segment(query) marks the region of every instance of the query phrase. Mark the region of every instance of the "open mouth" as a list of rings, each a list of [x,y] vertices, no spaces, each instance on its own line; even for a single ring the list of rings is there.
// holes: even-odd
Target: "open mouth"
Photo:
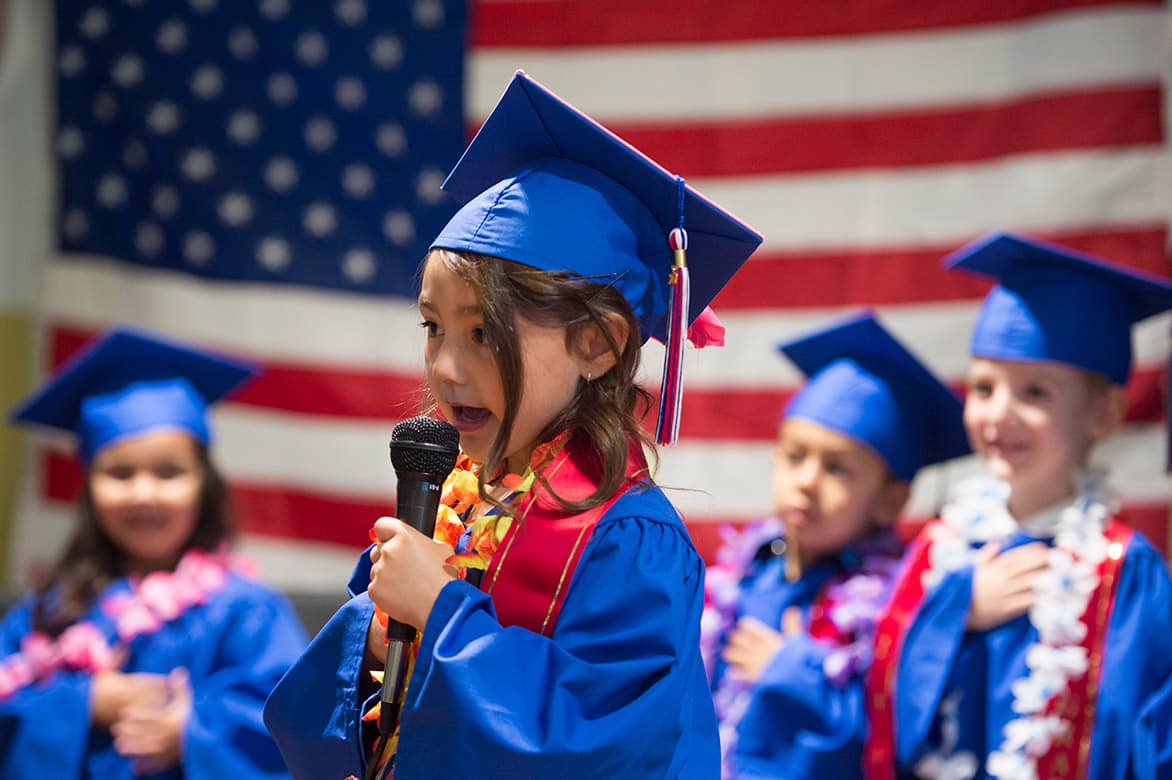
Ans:
[[[491,417],[491,412],[487,409],[480,407],[452,405],[452,423],[458,428],[474,428],[484,424]]]

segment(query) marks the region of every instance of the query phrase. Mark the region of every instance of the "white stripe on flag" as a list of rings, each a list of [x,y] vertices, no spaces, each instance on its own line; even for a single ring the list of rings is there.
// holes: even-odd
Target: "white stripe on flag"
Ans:
[[[696,180],[693,185],[766,236],[766,250],[824,248],[941,245],[966,241],[996,225],[999,229],[1029,232],[1075,228],[1163,224],[1168,216],[1170,167],[1164,147],[1128,148],[1120,150],[1096,150],[1011,156],[988,163],[863,171],[859,170],[801,175],[794,174]]]
[[[43,310],[49,319],[95,329],[120,321],[231,349],[245,356],[254,355],[320,367],[363,367],[407,373],[422,372],[422,347],[418,313],[411,301],[246,285],[224,286],[164,272],[137,271],[127,275],[108,262],[72,260],[53,263],[47,271]],[[786,338],[813,331],[854,308],[737,311],[719,310],[729,347],[687,351],[686,386],[764,388],[797,385],[801,376],[775,353],[775,345]],[[968,337],[979,303],[965,301],[898,305],[879,308],[884,324],[929,366],[946,378],[961,378],[968,363]],[[1135,362],[1148,367],[1166,360],[1172,313],[1143,321],[1134,331]],[[662,360],[662,346],[652,341],[644,348],[643,377],[648,384],[657,384]]]
[[[473,51],[468,66],[467,115],[479,119],[489,114],[514,70],[522,69],[602,123],[621,121],[669,122],[682,119],[721,120],[789,114],[883,111],[914,108],[940,108],[986,102],[1039,92],[1162,80],[1167,67],[1160,43],[1167,34],[1165,10],[1157,8],[1092,9],[1047,15],[1035,21],[909,33],[761,42],[752,41],[712,44],[537,48],[493,48]],[[777,83],[777,89],[761,89],[765,83]],[[777,74],[776,81],[761,74]]]

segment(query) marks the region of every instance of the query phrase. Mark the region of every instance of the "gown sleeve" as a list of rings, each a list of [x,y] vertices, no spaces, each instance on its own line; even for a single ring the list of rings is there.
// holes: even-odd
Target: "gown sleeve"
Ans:
[[[659,777],[716,777],[719,773],[719,753],[714,716],[698,648],[703,565],[680,526],[627,517],[598,525],[577,572],[551,639],[517,627],[502,628],[486,595],[459,581],[446,586],[429,618],[403,716],[404,739],[395,772],[405,778],[458,776],[470,767],[489,767],[501,776],[568,778]]]
[[[1107,777],[1121,770],[1123,753],[1130,753],[1129,776],[1137,778],[1172,778],[1172,655],[1168,650],[1168,637],[1172,636],[1172,585],[1163,556],[1137,533],[1131,540],[1121,570],[1102,660],[1091,754],[1090,776]]]
[[[824,671],[823,665],[829,649],[806,634],[787,638],[755,684],[750,702],[739,724],[735,760],[736,777],[748,780],[756,778],[860,777],[862,769],[862,750],[866,732],[863,678],[855,674],[841,686],[831,683]]]
[[[262,720],[262,708],[269,693],[307,644],[304,631],[290,604],[281,596],[256,583],[238,579],[229,586],[224,611],[216,611],[214,619],[223,623],[215,632],[218,641],[198,654],[205,655],[209,671],[194,690],[193,710],[184,732],[183,776],[192,780],[222,780],[226,778],[280,778],[289,776],[278,751]]]
[[[645,498],[621,499],[597,526],[577,568],[552,638],[518,627],[501,627],[489,596],[464,581],[452,581],[441,592],[426,624],[402,716],[402,739],[395,767],[395,778],[457,777],[469,774],[560,779],[629,777],[716,778],[720,773],[715,718],[699,651],[699,619],[703,601],[703,565],[681,524],[648,519],[619,507],[638,508]],[[340,609],[277,688],[266,707],[266,719],[297,779],[362,775],[359,677],[372,603],[362,594]]]
[[[7,698],[0,698],[0,777],[81,777],[90,738],[89,700],[91,675],[78,672],[57,672],[47,680],[22,688]],[[32,598],[27,598],[10,609],[0,624],[0,659],[5,659],[19,652],[21,640],[31,632]]]
[[[281,679],[269,697],[264,709],[265,723],[276,742],[287,766],[296,780],[339,780],[349,775],[363,776],[364,761],[360,716],[363,706],[360,681],[369,625],[374,613],[374,605],[365,593],[361,593],[342,606],[312,640],[306,650]]]
[[[912,766],[925,750],[935,718],[946,691],[964,685],[956,676],[962,671],[957,661],[964,649],[967,617],[972,597],[973,567],[966,566],[945,575],[935,589],[930,592],[904,632],[893,692],[893,718],[895,726],[896,765],[906,768]]]
[[[1172,677],[1170,677],[1161,688],[1150,697],[1139,716],[1133,735],[1133,760],[1135,777],[1163,780],[1172,780]]]

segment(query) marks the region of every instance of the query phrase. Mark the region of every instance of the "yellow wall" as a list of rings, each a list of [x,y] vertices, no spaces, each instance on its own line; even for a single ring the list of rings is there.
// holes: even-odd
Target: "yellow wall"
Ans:
[[[31,327],[27,315],[0,311],[0,411],[6,412],[27,393],[32,384],[31,357]],[[0,580],[5,576],[14,519],[15,496],[21,469],[21,444],[19,431],[5,421],[0,427]]]

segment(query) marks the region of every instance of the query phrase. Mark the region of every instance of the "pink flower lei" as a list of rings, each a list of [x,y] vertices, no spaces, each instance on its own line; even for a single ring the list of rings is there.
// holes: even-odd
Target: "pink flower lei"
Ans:
[[[117,668],[124,646],[135,638],[157,632],[164,624],[177,620],[189,607],[207,603],[212,595],[224,587],[230,570],[248,572],[252,567],[225,553],[214,553],[193,549],[185,553],[174,571],[155,571],[143,577],[130,577],[130,591],[112,594],[100,600],[101,611],[114,621],[117,640],[112,644],[100,628],[90,621],[78,621],[67,628],[55,639],[41,632],[33,632],[22,639],[20,651],[0,660],[0,700],[10,697],[23,688],[48,679],[58,671],[79,671],[93,674]]]
[[[843,687],[854,677],[864,672],[871,662],[873,637],[879,615],[892,587],[902,551],[902,545],[891,529],[878,529],[838,555],[847,570],[834,575],[824,584],[819,601],[822,607],[821,625],[806,625],[805,630],[829,647],[822,671],[832,685]],[[741,582],[754,558],[763,545],[784,536],[784,526],[778,518],[767,518],[736,529],[730,526],[721,526],[720,533],[723,543],[705,574],[705,602],[701,624],[701,649],[708,675],[712,679],[721,643],[736,623],[741,597]],[[725,673],[712,693],[718,719],[722,756],[722,777],[733,777],[735,773],[731,761],[736,742],[736,729],[752,698],[754,683]]]

